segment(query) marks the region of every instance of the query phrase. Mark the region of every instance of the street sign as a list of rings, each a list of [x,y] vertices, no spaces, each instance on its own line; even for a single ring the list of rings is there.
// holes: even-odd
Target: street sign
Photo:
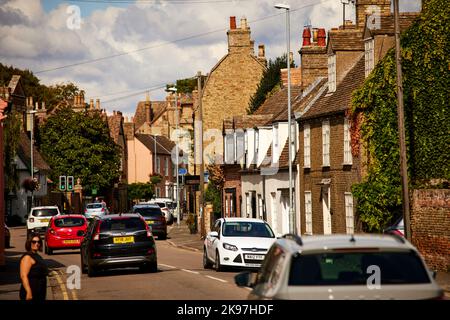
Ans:
[[[178,169],[179,171],[178,170],[179,175],[186,175],[187,173],[187,169],[185,168],[180,168]]]
[[[200,181],[200,176],[198,175],[187,175],[189,176],[185,176],[185,185],[199,185]]]
[[[96,195],[97,193],[97,189],[93,188],[92,191],[92,195]]]

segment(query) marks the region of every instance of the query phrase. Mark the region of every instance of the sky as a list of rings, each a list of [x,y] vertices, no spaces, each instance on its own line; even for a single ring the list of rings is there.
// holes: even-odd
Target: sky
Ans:
[[[110,114],[114,110],[121,111],[126,116],[133,117],[138,101],[144,100],[146,91],[150,92],[150,100],[164,100],[166,94],[162,88],[168,83],[173,83],[178,79],[194,77],[200,71],[206,75],[227,52],[227,31],[229,27],[229,17],[235,15],[238,27],[243,16],[247,19],[255,45],[255,53],[259,44],[264,44],[267,59],[274,59],[286,52],[286,17],[284,11],[275,9],[274,4],[282,2],[290,4],[290,42],[296,65],[300,63],[299,49],[301,45],[303,26],[307,24],[328,29],[342,25],[342,5],[340,0],[167,0],[84,0],[70,1],[48,0],[0,0],[0,63],[30,70],[46,85],[72,82],[85,92],[85,99],[100,99],[102,105]],[[420,0],[400,0],[400,11],[420,11]],[[346,19],[354,20],[354,8],[350,4],[346,9]]]

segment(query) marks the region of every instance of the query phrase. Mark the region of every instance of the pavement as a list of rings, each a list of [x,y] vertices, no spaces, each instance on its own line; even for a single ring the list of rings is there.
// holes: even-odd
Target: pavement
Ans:
[[[185,224],[185,219],[181,220],[179,226],[176,221],[172,225],[168,226],[168,231],[167,242],[173,246],[181,248],[192,251],[203,251],[203,241],[199,230],[196,234],[191,234],[189,229],[186,223]]]

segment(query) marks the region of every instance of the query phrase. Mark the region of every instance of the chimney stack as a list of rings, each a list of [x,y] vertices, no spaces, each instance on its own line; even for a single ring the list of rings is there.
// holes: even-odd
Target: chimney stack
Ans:
[[[42,102],[41,104],[41,108],[44,112],[46,109],[45,102]]]
[[[94,110],[94,99],[90,99],[90,103],[89,108],[90,110]]]
[[[236,29],[236,18],[235,16],[231,16],[230,19],[230,30],[232,30]]]
[[[262,44],[258,46],[258,57],[261,58],[265,58],[265,46]]]
[[[96,109],[100,111],[100,99],[96,99]]]
[[[309,27],[307,26],[305,26],[303,32],[303,46],[310,46],[311,44],[311,32]]]
[[[364,28],[366,16],[375,15],[387,16],[391,15],[391,0],[356,0],[356,28],[359,29]]]

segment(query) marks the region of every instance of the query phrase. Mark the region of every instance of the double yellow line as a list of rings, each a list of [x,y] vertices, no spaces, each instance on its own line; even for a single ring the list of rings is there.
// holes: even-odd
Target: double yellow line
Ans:
[[[59,285],[63,296],[63,300],[78,300],[78,295],[77,297],[76,289],[74,290],[68,290],[63,280],[64,276],[64,272],[61,270],[54,270],[52,271],[51,272],[51,276],[55,278]]]

